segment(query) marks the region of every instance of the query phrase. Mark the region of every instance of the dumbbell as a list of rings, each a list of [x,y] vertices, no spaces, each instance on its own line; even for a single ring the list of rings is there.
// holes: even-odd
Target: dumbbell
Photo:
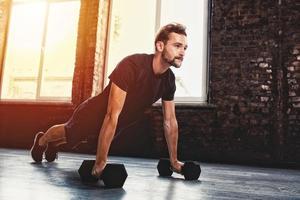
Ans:
[[[96,177],[92,175],[92,170],[95,163],[95,160],[84,160],[78,170],[78,172],[82,181],[82,182],[93,183],[97,182],[99,179],[103,180],[104,185],[109,188],[120,188],[123,186],[126,179],[128,175],[124,165],[122,164],[107,164],[104,169],[102,173],[100,178]]]
[[[181,173],[185,178],[185,180],[196,180],[199,178],[201,171],[200,165],[193,161],[186,161],[183,166],[182,169]],[[171,176],[173,173],[173,171],[171,169],[171,164],[170,160],[166,158],[163,158],[159,160],[157,167],[159,175],[163,177]]]

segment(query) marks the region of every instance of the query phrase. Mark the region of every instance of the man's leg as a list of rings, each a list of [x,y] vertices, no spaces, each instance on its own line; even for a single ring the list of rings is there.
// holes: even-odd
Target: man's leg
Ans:
[[[65,125],[66,124],[58,124],[60,125],[55,125],[49,128],[39,140],[39,145],[41,146],[45,146],[49,144],[47,143],[51,143],[55,145],[53,146],[58,146],[66,143]]]
[[[41,162],[43,158],[44,151],[46,160],[50,162],[54,161],[57,155],[57,146],[67,143],[69,147],[73,147],[81,143],[86,140],[89,136],[94,135],[98,136],[107,109],[105,98],[100,95],[97,95],[85,101],[78,106],[74,111],[72,115],[68,121],[64,124],[55,125],[50,128],[44,133],[40,132],[36,134],[33,146],[31,150],[31,155],[33,159],[37,162]]]

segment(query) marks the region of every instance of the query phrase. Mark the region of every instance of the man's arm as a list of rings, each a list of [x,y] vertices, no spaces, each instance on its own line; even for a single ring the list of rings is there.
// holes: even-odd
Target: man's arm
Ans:
[[[93,169],[92,174],[96,176],[100,176],[106,164],[109,149],[115,133],[118,121],[118,118],[120,114],[124,104],[126,96],[127,93],[121,89],[116,85],[112,83],[109,96],[107,112],[104,119],[99,135],[96,156],[96,160],[95,165]]]
[[[164,132],[168,148],[171,163],[172,167],[175,172],[179,173],[181,172],[181,168],[183,165],[183,163],[179,162],[177,158],[177,154],[178,134],[178,126],[175,111],[175,105],[174,101],[162,101],[162,105],[164,118]]]

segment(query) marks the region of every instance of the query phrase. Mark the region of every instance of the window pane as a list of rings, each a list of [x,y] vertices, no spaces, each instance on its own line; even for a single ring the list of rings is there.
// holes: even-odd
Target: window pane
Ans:
[[[4,62],[4,71],[2,80],[1,99],[37,99],[35,100],[48,99],[54,100],[61,99],[70,99],[71,95],[73,73],[75,64],[77,33],[80,8],[80,0],[69,1],[38,1],[34,0],[30,1],[19,0],[13,2],[12,11],[10,19],[8,37]]]
[[[194,101],[206,101],[206,92],[207,38],[207,18],[208,0],[189,0],[188,2],[180,0],[159,0],[155,1],[139,0],[121,1],[123,0],[113,0],[109,45],[108,54],[107,69],[106,77],[109,75],[119,61],[124,57],[133,53],[154,53],[154,40],[156,28],[173,22],[178,22],[187,26],[188,42],[188,48],[184,62],[180,69],[173,69],[176,76],[176,82],[177,90],[175,96],[175,100]]]
[[[108,54],[107,69],[106,77],[110,74],[120,60],[127,56],[131,54],[138,53],[153,53],[154,47],[155,28],[156,10],[156,1],[140,0],[113,0],[111,22],[110,34]]]
[[[40,3],[17,4],[12,6],[8,35],[4,65],[3,79],[2,83],[1,98],[4,99],[34,99],[36,95],[38,68],[40,64],[40,59],[42,39],[43,26],[45,15],[45,3],[39,2]]]
[[[198,100],[206,100],[206,58],[207,38],[206,34],[207,30],[207,0],[189,0],[188,2],[180,0],[161,0],[161,24],[163,25],[172,22],[178,22],[183,24],[187,26],[188,42],[188,49],[186,53],[185,59],[180,69],[173,70],[176,76],[176,87],[177,85],[176,97],[188,97],[192,100],[194,100],[190,98],[198,98]]]
[[[46,39],[44,54],[43,72],[41,88],[41,97],[71,97],[72,78],[75,64],[76,48],[77,33],[79,13],[80,9],[80,1],[70,1],[68,2],[59,2],[50,4],[47,26]]]

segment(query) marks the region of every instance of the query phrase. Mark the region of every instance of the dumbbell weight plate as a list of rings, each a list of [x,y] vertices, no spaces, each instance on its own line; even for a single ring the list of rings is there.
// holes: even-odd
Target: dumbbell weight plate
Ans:
[[[106,187],[113,188],[120,188],[123,186],[128,175],[126,171],[125,166],[122,164],[107,164],[102,174],[101,178],[103,181]]]
[[[182,169],[182,173],[184,176],[186,180],[197,180],[199,178],[201,171],[200,165],[195,163],[196,162],[190,161],[186,161],[184,164],[183,168]]]
[[[170,176],[174,173],[173,172],[170,168],[171,166],[170,160],[168,159],[160,159],[158,165],[157,164],[157,169],[159,173],[159,175],[163,177]]]
[[[117,188],[122,187],[128,175],[126,171],[125,166],[122,164],[107,164],[103,171],[101,177],[99,178],[104,181],[103,182],[106,187],[111,188]],[[81,165],[78,171],[80,177],[83,182],[88,182],[90,183],[97,182],[99,179],[91,174],[92,169],[95,163],[95,160],[84,160]]]
[[[93,166],[94,166],[95,160],[84,160],[81,165],[79,169],[78,168],[78,172],[83,183],[84,182],[91,182],[89,183],[97,182],[98,180],[98,178],[94,176],[91,175],[93,174],[91,174]]]

